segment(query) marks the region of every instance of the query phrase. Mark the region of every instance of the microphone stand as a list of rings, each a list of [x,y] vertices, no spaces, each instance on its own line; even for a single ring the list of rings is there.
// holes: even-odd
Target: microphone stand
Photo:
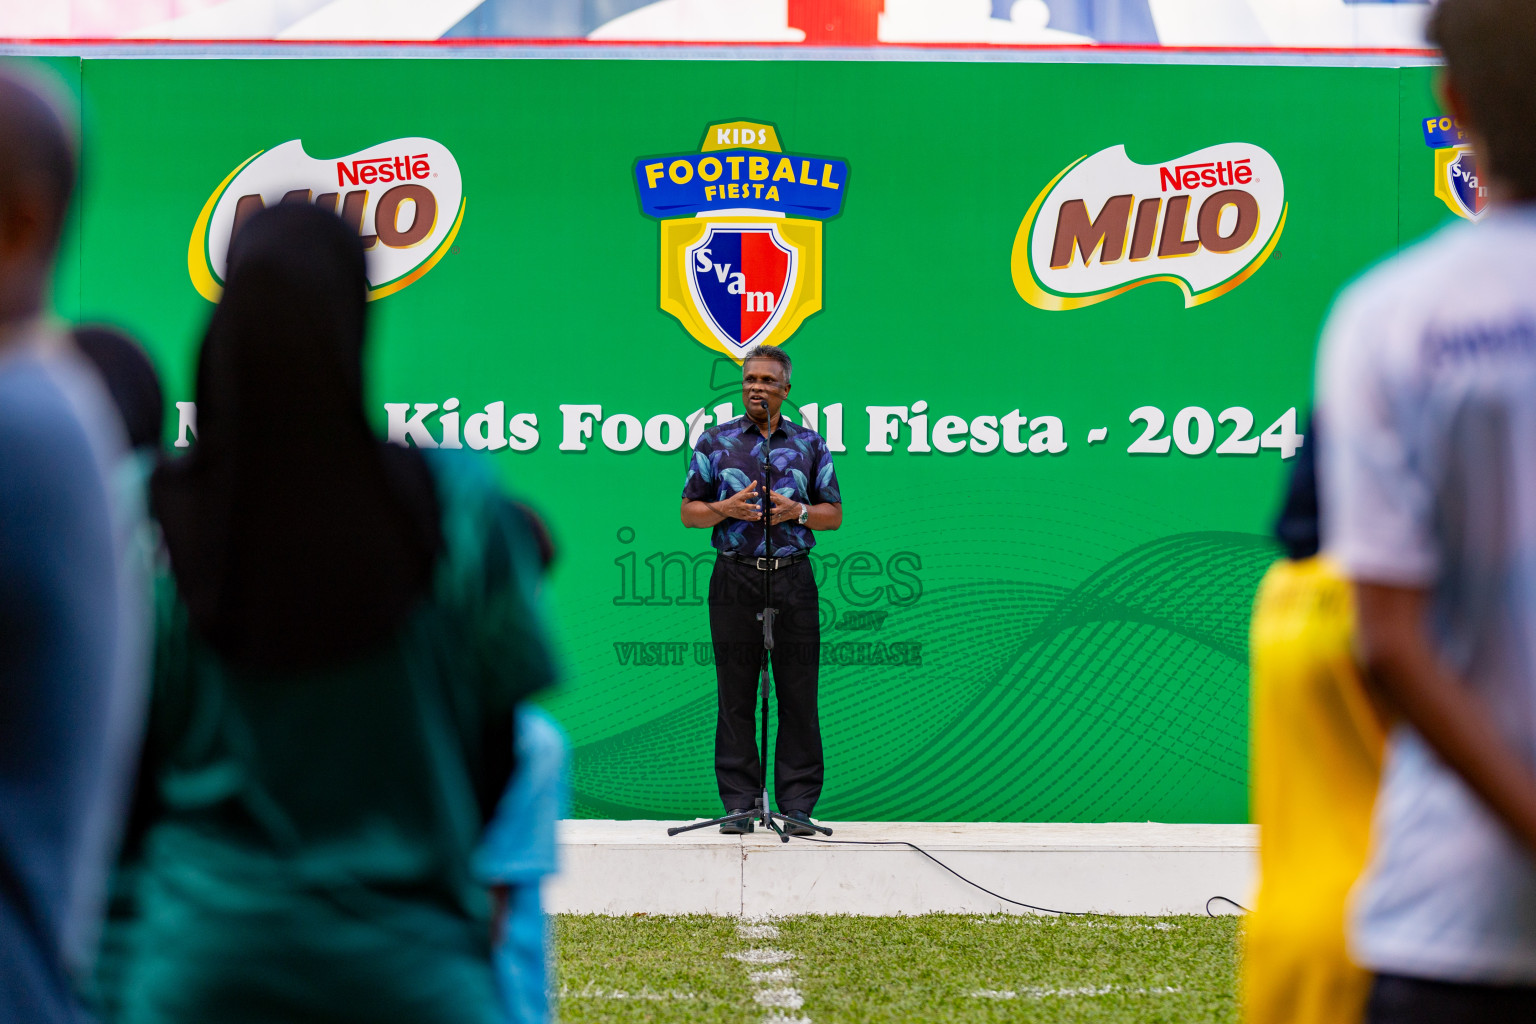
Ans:
[[[763,633],[760,672],[761,716],[760,721],[760,765],[762,781],[762,791],[758,808],[686,825],[666,829],[668,836],[711,826],[756,818],[765,827],[775,832],[783,843],[789,843],[789,837],[777,823],[794,821],[786,815],[770,809],[767,776],[769,718],[771,685],[770,680],[770,657],[774,647],[773,623],[778,610],[773,607],[772,584],[773,569],[765,567],[760,570],[763,581],[763,610],[756,616],[763,625]],[[768,560],[773,559],[771,538],[772,514],[772,474],[771,455],[772,431],[765,438],[763,462],[764,486],[762,499],[763,507],[764,549]],[[830,828],[812,823],[810,827],[828,836],[834,834]]]

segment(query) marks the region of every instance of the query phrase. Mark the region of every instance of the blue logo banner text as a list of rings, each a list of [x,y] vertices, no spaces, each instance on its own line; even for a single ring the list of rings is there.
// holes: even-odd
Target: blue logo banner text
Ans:
[[[641,159],[634,168],[644,214],[659,218],[685,217],[710,211],[749,208],[780,212],[796,218],[827,219],[840,214],[847,178],[847,165],[844,161],[747,149],[738,149]]]

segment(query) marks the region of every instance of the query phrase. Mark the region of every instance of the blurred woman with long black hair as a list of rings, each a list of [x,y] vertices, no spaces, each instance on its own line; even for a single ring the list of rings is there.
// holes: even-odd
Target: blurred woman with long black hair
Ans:
[[[156,471],[150,493],[170,560],[158,589],[155,684],[145,770],[157,813],[144,841],[137,930],[123,997],[124,1019],[135,1024],[343,1021],[414,1024],[502,1021],[490,966],[487,898],[469,866],[480,831],[511,770],[511,713],[521,699],[553,681],[552,662],[531,596],[540,563],[528,527],[475,461],[391,446],[375,438],[365,417],[362,361],[367,286],[361,241],[338,217],[306,205],[284,204],[254,216],[233,240],[225,291],[204,340],[197,377],[198,438],[191,455]]]

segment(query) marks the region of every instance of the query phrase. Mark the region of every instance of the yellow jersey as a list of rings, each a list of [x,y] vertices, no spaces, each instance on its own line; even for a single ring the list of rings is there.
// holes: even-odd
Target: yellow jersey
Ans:
[[[1325,557],[1278,561],[1267,573],[1258,590],[1251,628],[1250,783],[1252,819],[1260,825],[1260,886],[1245,928],[1243,995],[1248,1024],[1360,1024],[1372,977],[1348,959],[1345,943],[1345,904],[1367,858],[1371,818],[1380,772],[1385,730],[1365,691],[1353,654],[1354,615],[1349,583]]]

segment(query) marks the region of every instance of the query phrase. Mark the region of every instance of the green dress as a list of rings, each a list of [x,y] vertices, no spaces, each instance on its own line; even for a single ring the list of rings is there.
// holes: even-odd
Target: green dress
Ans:
[[[121,999],[127,1024],[389,1024],[489,1024],[502,1021],[490,962],[487,895],[470,874],[470,859],[483,825],[475,781],[488,753],[487,731],[519,700],[553,682],[552,659],[533,600],[537,562],[532,537],[475,459],[432,454],[445,542],[432,589],[389,648],[345,667],[300,673],[259,672],[228,665],[193,634],[168,572],[158,580],[155,683],[145,764],[164,810],[146,838]]]

